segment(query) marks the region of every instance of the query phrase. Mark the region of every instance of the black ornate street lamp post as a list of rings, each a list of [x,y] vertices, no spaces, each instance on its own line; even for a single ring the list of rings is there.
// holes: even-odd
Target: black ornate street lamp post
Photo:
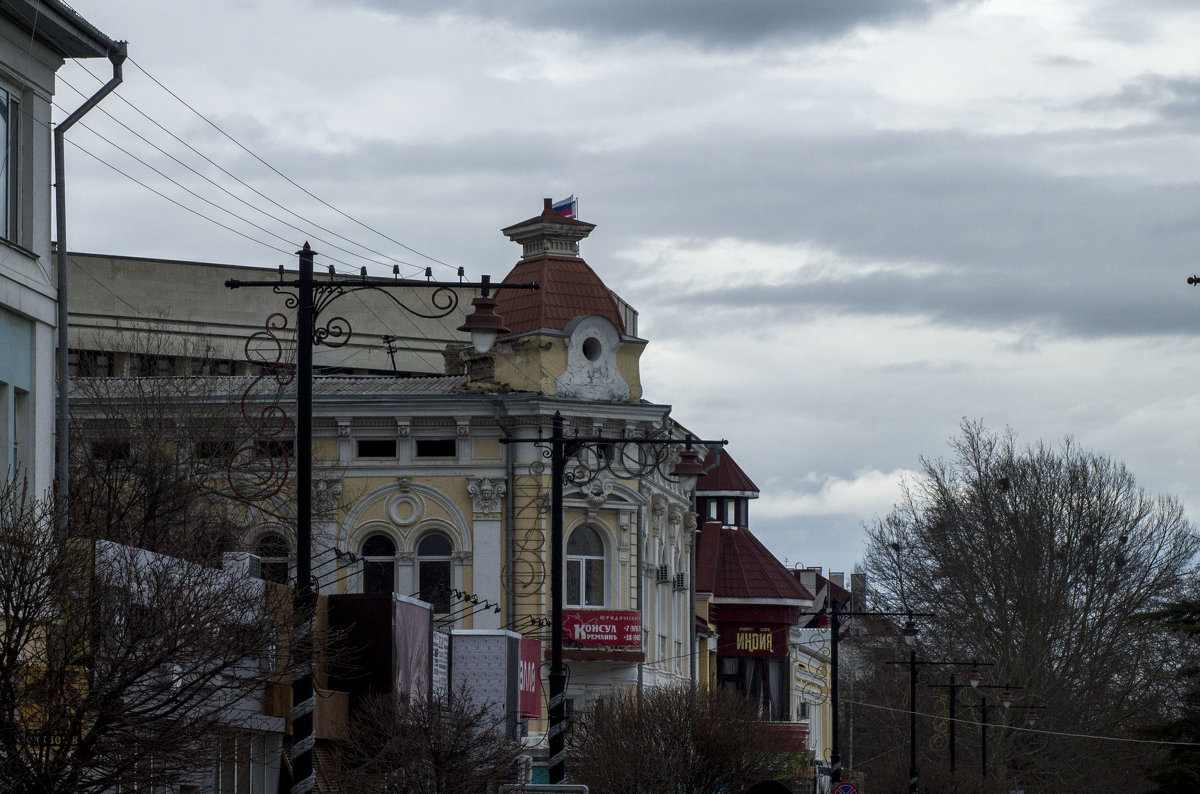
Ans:
[[[837,600],[831,600],[828,609],[831,633],[830,650],[831,674],[830,689],[832,732],[830,751],[830,782],[835,787],[840,782],[842,769],[840,750],[839,696],[839,659],[840,621],[841,617],[908,617],[910,622],[912,617],[932,617],[930,613],[847,611],[839,610]]]
[[[551,460],[551,532],[550,536],[551,568],[551,666],[548,678],[550,692],[548,712],[549,780],[551,784],[561,783],[565,777],[565,710],[566,676],[563,660],[563,571],[564,487],[566,483],[581,484],[592,481],[603,472],[619,469],[622,477],[641,478],[655,471],[677,479],[686,494],[694,490],[696,478],[704,472],[702,457],[694,446],[714,448],[726,445],[726,440],[698,440],[688,435],[683,438],[673,438],[663,435],[635,437],[565,436],[563,416],[557,411],[553,418],[548,448],[544,439],[503,439],[503,443],[533,443],[543,448],[543,454]],[[665,470],[675,459],[672,448],[684,447],[670,472]],[[571,472],[567,470],[567,461],[573,461]]]
[[[329,279],[318,281],[314,277],[314,253],[306,241],[299,255],[299,277],[285,281],[282,265],[276,281],[226,280],[229,289],[270,287],[274,293],[286,295],[285,305],[297,311],[295,386],[297,392],[294,448],[296,487],[296,549],[297,571],[294,605],[302,619],[297,639],[303,649],[313,635],[318,592],[312,578],[312,430],[313,408],[313,347],[320,345],[339,348],[348,342],[353,331],[347,318],[336,316],[318,326],[321,312],[344,295],[367,290],[384,295],[405,313],[428,319],[445,318],[459,307],[458,289],[479,290],[481,295],[472,301],[475,310],[458,329],[470,333],[477,352],[486,353],[498,334],[507,332],[500,317],[493,312],[497,302],[491,296],[492,289],[538,289],[538,284],[492,285],[487,275],[478,283],[401,279],[397,276],[392,280],[368,280],[365,267],[358,278],[334,276],[331,267]],[[312,664],[308,660],[300,670],[293,671],[292,692],[292,794],[308,794],[315,786],[313,713],[315,705]],[[432,289],[432,311],[412,308],[389,291],[393,289]],[[288,471],[285,448],[272,437],[267,446],[268,454],[285,456],[281,465],[271,458],[272,472],[282,465],[283,477],[275,477],[271,492],[254,494],[258,499],[281,491]],[[275,332],[286,328],[286,317],[274,313],[267,321],[266,330],[258,332],[278,342]],[[286,414],[277,405],[270,419],[281,430],[285,425]],[[237,478],[230,476],[230,484],[237,489]]]
[[[981,775],[982,779],[987,779],[987,734],[989,705],[985,694],[981,691],[981,700],[980,704],[981,714]],[[1006,710],[1011,707],[1013,700],[1012,689],[1022,689],[1023,687],[1005,684],[1003,685],[979,685],[979,690],[996,689],[1002,690],[999,698],[1000,706]]]
[[[932,666],[939,667],[965,665],[976,666],[976,662],[937,660],[917,660],[915,645],[917,636],[917,630],[910,614],[901,633],[904,640],[910,649],[908,661],[887,662],[891,664],[904,664],[909,666],[909,790],[910,794],[917,794],[919,777],[917,764],[916,717],[916,700],[918,668],[922,666]]]
[[[956,683],[955,676],[951,673],[949,684],[929,684],[930,687],[949,689],[949,739],[948,743],[950,770],[952,774],[956,769],[956,709],[957,689],[962,688],[977,689],[982,683],[982,674],[978,667],[983,666],[989,666],[993,663],[964,662],[955,664],[970,664],[972,668],[969,673],[967,683]]]

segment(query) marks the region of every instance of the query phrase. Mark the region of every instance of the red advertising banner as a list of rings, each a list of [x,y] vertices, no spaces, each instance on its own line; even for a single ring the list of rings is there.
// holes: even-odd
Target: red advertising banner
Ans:
[[[583,646],[618,647],[641,647],[642,633],[639,611],[618,610],[564,609],[562,613],[564,638],[567,642]]]
[[[523,637],[520,642],[519,677],[518,681],[519,693],[519,716],[536,718],[541,716],[542,692],[540,673],[541,651],[541,641]]]

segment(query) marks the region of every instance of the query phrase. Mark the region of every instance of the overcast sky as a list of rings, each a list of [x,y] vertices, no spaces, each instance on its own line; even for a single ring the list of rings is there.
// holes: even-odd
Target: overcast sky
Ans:
[[[424,268],[430,258],[501,278],[520,253],[498,230],[540,212],[542,197],[579,196],[581,219],[598,225],[581,252],[605,282],[640,311],[646,398],[674,405],[674,416],[702,436],[729,438],[730,451],[763,492],[751,509],[751,528],[786,563],[849,570],[862,553],[862,527],[886,513],[921,456],[941,456],[964,417],[1015,430],[1023,441],[1071,436],[1092,450],[1123,460],[1148,490],[1178,495],[1200,516],[1200,291],[1184,284],[1200,261],[1200,8],[1193,0],[858,0],[612,0],[608,2],[448,0],[209,0],[205,3],[75,0],[74,7],[107,35],[130,42],[124,84],[67,137],[71,249],[276,267],[307,238],[320,253],[349,265],[395,258]],[[64,67],[56,101],[69,112],[111,74],[106,61]],[[138,139],[131,129],[206,175],[228,195]],[[210,219],[201,218],[97,162],[87,152]],[[212,203],[190,195],[103,139],[117,144]],[[169,130],[224,169],[207,163],[156,125]]]

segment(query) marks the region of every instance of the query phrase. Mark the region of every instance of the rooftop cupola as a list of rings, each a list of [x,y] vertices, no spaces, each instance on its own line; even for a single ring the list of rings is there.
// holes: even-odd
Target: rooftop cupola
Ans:
[[[523,255],[505,278],[504,284],[540,284],[537,291],[498,288],[495,309],[511,332],[499,338],[491,354],[471,358],[469,387],[500,388],[578,399],[637,403],[642,397],[638,360],[647,342],[629,333],[624,318],[629,315],[636,328],[636,313],[614,295],[578,252],[578,241],[588,236],[595,225],[557,214],[547,198],[542,214],[501,230],[505,236],[523,246]]]
[[[522,260],[545,254],[579,257],[578,242],[588,236],[595,226],[591,224],[557,214],[552,207],[552,199],[545,198],[543,212],[539,215],[501,230],[507,237],[523,247]]]

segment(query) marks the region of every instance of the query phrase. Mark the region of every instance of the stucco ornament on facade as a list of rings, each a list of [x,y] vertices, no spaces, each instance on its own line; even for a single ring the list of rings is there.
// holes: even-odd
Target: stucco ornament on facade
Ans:
[[[342,478],[313,478],[312,507],[314,514],[326,517],[337,510],[340,504],[343,487]]]
[[[612,487],[606,478],[598,477],[583,485],[581,489],[584,498],[587,504],[587,512],[592,515],[604,505],[612,491]]]
[[[630,386],[621,374],[617,365],[616,353],[621,344],[620,332],[608,319],[597,316],[588,316],[571,321],[565,330],[570,334],[567,350],[567,362],[565,370],[556,380],[555,386],[558,396],[598,400],[628,401],[631,393]]]
[[[473,500],[473,512],[477,518],[491,517],[498,518],[501,510],[501,500],[506,492],[506,483],[502,480],[490,478],[467,478],[467,489]]]
[[[678,504],[671,504],[668,509],[668,520],[673,529],[678,529],[682,521],[684,511]]]
[[[416,523],[423,516],[425,508],[417,496],[405,489],[401,489],[402,493],[392,497],[387,503],[387,514],[391,521],[400,526],[410,526]]]

